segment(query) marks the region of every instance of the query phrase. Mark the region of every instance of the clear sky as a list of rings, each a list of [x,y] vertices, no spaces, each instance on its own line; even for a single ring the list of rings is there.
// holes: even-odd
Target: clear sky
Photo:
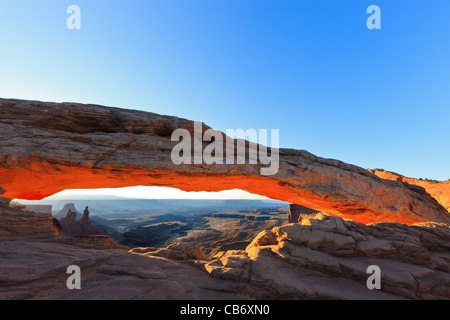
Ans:
[[[0,97],[90,103],[144,110],[202,121],[215,128],[224,131],[229,128],[280,129],[280,147],[304,149],[323,157],[337,159],[366,168],[382,168],[413,177],[445,180],[450,178],[450,1],[446,0],[300,1],[270,0],[163,0],[157,1],[119,0],[52,0],[0,0]],[[81,30],[70,30],[66,27],[67,7],[73,3],[81,8]],[[381,30],[370,30],[366,27],[367,7],[373,3],[381,8]]]

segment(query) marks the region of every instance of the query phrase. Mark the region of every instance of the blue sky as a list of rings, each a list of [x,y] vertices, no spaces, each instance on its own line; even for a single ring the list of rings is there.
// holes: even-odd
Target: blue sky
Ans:
[[[223,131],[229,128],[280,129],[280,147],[304,149],[323,157],[337,159],[366,168],[383,168],[409,176],[445,180],[450,178],[450,28],[449,23],[450,1],[397,1],[361,1],[207,0],[113,1],[50,0],[37,1],[1,0],[0,5],[0,97],[90,103],[143,110],[198,120]],[[67,7],[73,3],[81,8],[81,30],[70,30],[66,27]],[[373,3],[381,8],[381,30],[368,30],[366,8]]]

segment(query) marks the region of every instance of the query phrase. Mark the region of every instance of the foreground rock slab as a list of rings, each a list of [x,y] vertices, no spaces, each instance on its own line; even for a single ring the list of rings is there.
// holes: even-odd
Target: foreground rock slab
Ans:
[[[305,218],[299,223],[294,223],[261,232],[245,250],[221,252],[211,261],[204,264],[205,270],[215,277],[245,283],[254,297],[263,298],[271,297],[280,299],[371,299],[375,298],[390,299],[396,298],[417,299],[450,299],[450,230],[447,225],[431,224],[408,226],[396,223],[380,223],[367,226],[353,221],[346,221],[336,217],[329,217],[320,213],[310,218]],[[367,279],[372,274],[367,272],[369,266],[378,266],[381,271],[381,290],[368,290]]]
[[[0,299],[354,299],[450,299],[450,229],[445,224],[425,223],[409,226],[397,223],[379,223],[368,225],[324,215],[320,213],[303,218],[297,223],[292,223],[261,232],[245,250],[231,250],[219,252],[213,259],[208,259],[199,248],[184,243],[171,245],[167,248],[128,248],[116,245],[108,236],[84,236],[65,238],[59,237],[48,215],[40,214],[25,212],[20,215],[15,209],[16,221],[23,226],[15,229],[11,227],[7,236],[0,237]],[[81,270],[81,290],[69,290],[65,284],[69,276],[66,272],[69,265],[78,265]],[[369,290],[366,283],[369,276],[366,269],[372,265],[378,266],[381,271],[381,289]],[[6,225],[11,225],[11,216],[1,213],[9,219],[0,219],[0,230]],[[21,232],[25,227],[29,230],[24,236],[13,231]]]
[[[0,241],[0,299],[99,299],[103,300],[128,299],[208,299],[212,296],[216,299],[228,299],[245,298],[237,293],[235,288],[240,285],[231,281],[218,281],[190,264],[158,257],[134,254],[123,250],[106,248],[100,249],[98,244],[90,248],[85,244],[85,248],[77,246],[75,240],[72,244],[47,241],[10,241]],[[66,271],[69,265],[78,265],[81,270],[81,290],[69,290],[65,284],[69,276]],[[94,243],[96,239],[89,239]]]

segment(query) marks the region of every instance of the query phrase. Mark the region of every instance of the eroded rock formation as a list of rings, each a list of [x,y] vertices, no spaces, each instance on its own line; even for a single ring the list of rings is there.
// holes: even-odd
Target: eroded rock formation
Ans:
[[[59,234],[59,228],[57,222],[50,214],[38,213],[31,211],[26,211],[19,208],[9,207],[10,199],[4,198],[0,198],[0,239],[22,238],[25,237],[29,239],[55,239]]]
[[[77,220],[77,212],[72,211],[69,207],[66,217],[60,219],[61,230],[61,234],[65,236],[71,236],[94,235],[100,235],[105,234],[100,230],[92,226],[89,217],[89,212],[88,207],[86,207],[82,216],[81,219]]]
[[[179,141],[170,141],[171,132],[177,128],[183,128],[193,133],[194,123],[189,120],[146,112],[71,103],[51,103],[6,99],[0,99],[0,133],[3,137],[0,141],[0,184],[8,198],[40,199],[68,188],[87,188],[118,187],[140,185],[169,186],[188,191],[216,191],[236,188],[301,205],[332,215],[344,217],[365,223],[384,221],[402,222],[408,224],[425,221],[450,222],[448,212],[421,187],[404,183],[382,179],[362,168],[336,160],[320,158],[302,150],[279,149],[280,160],[278,173],[271,176],[261,176],[260,169],[264,164],[194,165],[175,165],[171,159],[171,150]]]
[[[380,172],[373,172],[335,160],[319,158],[305,151],[280,149],[280,170],[275,176],[260,176],[260,165],[174,165],[169,156],[175,143],[170,140],[171,132],[177,128],[193,129],[193,123],[188,120],[136,111],[77,104],[60,104],[0,99],[0,194],[6,197],[0,197],[0,299],[324,299],[450,299],[450,237],[449,220],[444,197],[428,185],[420,186],[403,178],[379,178]],[[322,211],[329,214],[292,211],[292,223],[261,232],[245,250],[222,251],[209,260],[200,248],[184,243],[171,245],[167,248],[128,248],[116,245],[111,238],[101,235],[59,237],[66,222],[86,225],[90,223],[88,209],[78,222],[75,211],[69,210],[66,220],[59,225],[49,214],[26,211],[19,207],[10,207],[10,198],[38,199],[67,188],[116,187],[132,185],[153,185],[177,187],[184,190],[209,191],[238,188]],[[82,290],[68,290],[66,285],[68,265],[80,265],[82,272]],[[369,265],[378,265],[382,273],[380,290],[369,290],[366,285]],[[358,222],[388,221],[366,225]],[[440,205],[429,193],[439,199]]]
[[[75,213],[75,218],[76,220],[81,219],[82,215],[81,214],[76,208],[74,203],[66,203],[60,211],[56,214],[53,216],[59,220],[66,218],[70,210],[73,213]]]
[[[450,181],[438,181],[409,178],[399,174],[385,170],[379,169],[367,169],[372,173],[382,178],[420,186],[422,187],[445,208],[450,212]]]

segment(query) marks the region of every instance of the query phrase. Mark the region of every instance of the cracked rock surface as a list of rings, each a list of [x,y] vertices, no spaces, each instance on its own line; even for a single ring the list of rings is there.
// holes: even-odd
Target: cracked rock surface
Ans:
[[[409,226],[396,223],[382,223],[367,225],[328,216],[320,213],[310,218],[305,218],[299,223],[290,224],[261,232],[245,250],[222,252],[216,255],[212,261],[205,263],[205,270],[214,277],[246,283],[248,290],[260,298],[274,297],[284,299],[367,299],[378,298],[387,299],[396,298],[419,299],[450,299],[450,229],[445,225],[432,223]],[[370,265],[377,265],[381,271],[381,290],[368,290],[366,282],[371,273],[366,272]]]
[[[209,261],[201,249],[187,244],[173,245],[167,248],[136,248],[132,250],[114,244],[108,236],[83,236],[68,238],[60,238],[52,224],[32,224],[38,221],[48,221],[50,215],[23,212],[17,224],[22,224],[18,231],[28,225],[28,233],[24,235],[10,233],[0,239],[0,299],[450,299],[450,229],[444,224],[428,223],[409,226],[397,223],[382,223],[366,225],[319,213],[296,223],[285,225],[261,232],[245,250],[232,250],[220,252]],[[66,272],[69,265],[78,265],[81,270],[81,290],[69,290],[65,284],[69,276]],[[366,283],[368,276],[367,267],[375,264],[381,269],[381,290],[368,290]],[[1,217],[11,209],[2,209]],[[1,228],[6,220],[0,219]]]

